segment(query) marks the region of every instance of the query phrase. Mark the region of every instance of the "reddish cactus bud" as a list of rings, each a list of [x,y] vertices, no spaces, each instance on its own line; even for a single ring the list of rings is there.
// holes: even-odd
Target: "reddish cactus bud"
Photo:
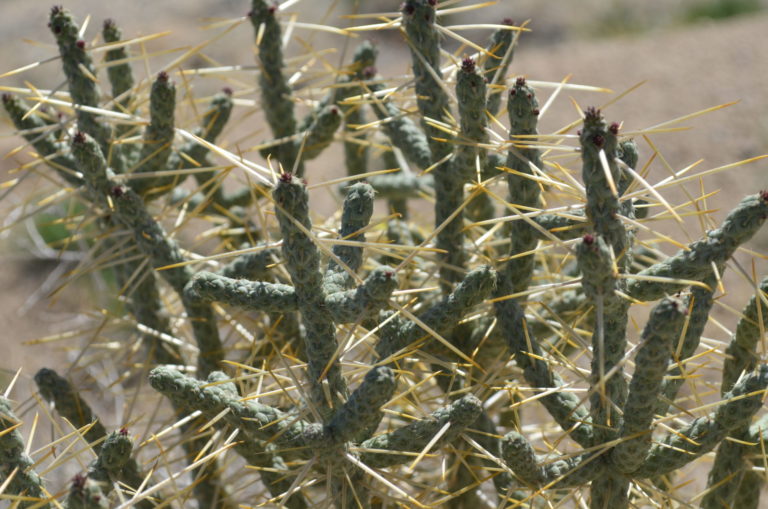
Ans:
[[[123,436],[127,436],[129,433],[128,434],[128,429],[125,427],[121,427],[119,431],[119,434]]]
[[[111,29],[115,28],[116,24],[115,23],[111,18],[108,18],[104,20],[103,24],[103,28],[106,29]]]
[[[526,81],[525,77],[519,77],[516,79],[515,86],[518,87],[522,87],[526,85]]]
[[[73,477],[71,482],[72,484],[72,488],[76,490],[82,490],[85,486],[86,480],[86,476],[85,476],[81,474],[78,474]]]
[[[591,246],[595,241],[595,237],[594,236],[590,234],[585,234],[582,239],[585,245]]]
[[[502,20],[502,24],[508,26],[514,26],[515,23],[513,19],[507,17]]]
[[[169,80],[169,76],[166,71],[160,71],[157,76],[157,81],[162,82],[166,82]]]
[[[429,5],[432,6],[436,6],[438,2],[438,0],[428,0]]]
[[[595,120],[599,120],[601,117],[601,112],[598,108],[594,107],[588,107],[586,111],[585,112],[585,121]]]
[[[768,202],[768,190],[761,190],[759,194],[761,199],[764,201]]]
[[[284,172],[280,175],[279,180],[284,183],[290,183],[292,180],[292,174],[288,172]]]
[[[592,139],[593,144],[598,147],[602,148],[603,147],[605,142],[605,138],[601,135],[600,134],[596,134]]]
[[[415,11],[415,7],[410,3],[406,3],[408,2],[402,4],[401,9],[402,12],[407,15],[412,15]]]
[[[334,105],[330,107],[330,110],[329,110],[332,115],[336,116],[340,114],[340,111],[338,107]]]
[[[476,68],[475,63],[475,61],[471,58],[467,57],[462,60],[461,68],[462,72],[469,73],[467,74],[472,74],[474,73]]]
[[[618,135],[621,126],[618,122],[614,122],[610,124],[609,130],[613,135]]]
[[[516,95],[516,89],[512,88],[514,89],[511,89],[509,93],[510,97],[512,97]]]
[[[222,92],[228,96],[232,96],[233,94],[233,89],[229,87],[224,87],[222,90]]]
[[[3,103],[9,103],[12,99],[13,96],[9,93],[3,93],[2,95],[2,99]]]
[[[534,108],[532,111],[533,115],[535,116],[539,116],[540,112],[541,111],[537,108]]]
[[[80,144],[85,143],[86,139],[86,134],[81,131],[77,131],[74,136],[73,139],[73,143]]]
[[[363,69],[362,74],[365,79],[372,79],[377,73],[377,68],[373,66],[368,66]]]
[[[110,195],[114,198],[120,198],[124,196],[125,192],[125,191],[124,187],[120,185],[115,185],[117,186],[113,186],[110,190]]]
[[[77,48],[84,50],[86,46],[86,42],[83,40],[80,40],[76,41],[76,43]]]

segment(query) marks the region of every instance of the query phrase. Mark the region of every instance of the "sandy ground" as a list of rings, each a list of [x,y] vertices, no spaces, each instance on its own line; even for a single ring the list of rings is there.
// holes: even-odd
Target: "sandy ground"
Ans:
[[[615,94],[562,93],[542,120],[542,132],[551,132],[575,119],[576,111],[569,103],[571,98],[583,107],[602,104],[636,84],[645,82],[642,86],[604,111],[611,120],[624,121],[624,131],[633,131],[720,104],[739,101],[731,107],[676,125],[692,128],[684,131],[649,136],[671,168],[678,170],[703,158],[697,171],[768,153],[768,30],[768,14],[759,14],[716,23],[681,26],[667,25],[639,34],[608,38],[583,37],[584,27],[598,18],[594,0],[577,9],[562,8],[562,2],[519,2],[520,13],[508,13],[515,19],[533,18],[534,36],[523,38],[511,71],[533,80],[559,82],[570,74],[570,82],[610,88]],[[55,332],[78,310],[91,308],[87,290],[68,290],[51,303],[43,299],[29,305],[27,300],[38,290],[57,263],[28,260],[13,232],[0,232],[0,346],[4,353],[0,368],[7,376],[23,365],[26,378],[58,357],[49,347],[21,347],[20,343]],[[115,17],[128,34],[147,34],[170,29],[173,34],[147,44],[148,52],[193,44],[217,32],[199,30],[206,17],[233,18],[244,14],[243,1],[219,1],[215,14],[206,9],[205,2],[101,2],[83,0],[67,4],[82,19],[85,12],[93,15],[88,33],[93,35],[104,17]],[[56,54],[50,36],[44,31],[48,2],[4,0],[0,6],[1,20],[0,73]],[[706,202],[716,223],[743,196],[768,187],[768,159],[727,172],[711,175],[701,184],[697,181],[687,184],[687,191],[693,195],[720,189],[719,193]],[[252,64],[251,27],[244,24],[205,51],[215,62]],[[395,34],[377,33],[369,36],[382,45],[381,67],[396,74],[408,72],[402,46]],[[61,81],[55,61],[12,78],[0,78],[0,85],[17,86],[25,80],[50,89]],[[669,222],[658,226],[680,242],[692,241],[703,233],[698,221],[688,221],[685,227]],[[739,308],[749,294],[750,282],[733,274],[725,301]],[[747,247],[763,257],[756,262],[757,275],[768,273],[768,230],[764,229]],[[4,154],[19,144],[6,120],[0,126],[0,152]],[[26,158],[17,154],[0,161],[0,183],[10,178],[8,171]],[[668,175],[669,170],[659,157],[650,166],[649,180],[653,183]],[[313,181],[338,176],[342,169],[327,165],[313,168]],[[470,19],[492,21],[513,4],[503,1],[493,14],[473,13]],[[18,196],[10,195],[0,202],[0,214],[5,214],[18,203]],[[297,31],[299,36],[321,48],[329,39]],[[639,139],[644,163],[652,152],[647,141]],[[733,328],[734,317],[721,308],[717,315]],[[301,20],[320,22],[324,13],[302,14]],[[677,190],[668,197],[673,204],[685,201],[684,194]],[[221,82],[200,82],[198,90],[219,86]],[[332,203],[318,207],[320,215],[336,208]],[[237,74],[238,85],[246,86],[248,75]],[[370,10],[393,8],[380,1]],[[195,59],[190,65],[211,65]],[[751,274],[752,266],[745,262],[744,269]],[[542,87],[543,98],[552,91]],[[724,330],[714,333],[724,340]],[[156,66],[144,75],[154,74]]]

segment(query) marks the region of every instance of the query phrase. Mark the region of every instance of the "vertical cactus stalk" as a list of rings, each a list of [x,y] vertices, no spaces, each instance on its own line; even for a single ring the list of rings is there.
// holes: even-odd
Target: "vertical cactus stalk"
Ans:
[[[487,165],[488,157],[487,150],[478,145],[488,144],[486,104],[486,79],[478,71],[475,61],[469,57],[462,61],[461,67],[457,75],[456,91],[460,124],[460,134],[451,164],[455,165],[464,182],[483,180]],[[495,217],[494,207],[490,196],[486,193],[479,193],[467,205],[465,214],[474,221],[480,221]]]
[[[323,278],[320,272],[320,259],[318,250],[309,234],[312,227],[308,209],[308,193],[301,181],[290,174],[284,172],[273,191],[278,220],[283,239],[282,252],[295,289],[304,326],[306,330],[305,343],[308,361],[308,375],[310,379],[310,400],[321,411],[321,415],[328,416],[331,408],[338,407],[347,395],[346,383],[342,377],[338,360],[334,359],[337,348],[334,325],[327,310],[322,284]],[[330,391],[330,402],[326,397],[323,383],[326,378]]]
[[[42,502],[48,497],[42,479],[33,468],[34,462],[26,452],[26,446],[18,428],[20,422],[13,412],[11,402],[6,398],[0,395],[0,483],[6,486],[7,493],[18,496],[18,507],[25,508],[34,506],[46,509],[52,506],[48,503]]]
[[[515,32],[507,29],[497,29],[492,34],[486,50],[487,54],[483,62],[484,75],[488,83],[488,94],[486,106],[487,111],[494,116],[498,113],[505,88],[503,84],[514,55],[516,41]],[[509,18],[502,19],[502,25],[513,26],[515,22]]]
[[[616,163],[618,144],[617,136],[620,126],[616,123],[607,126],[599,110],[590,107],[585,113],[583,129],[580,134],[581,151],[583,166],[583,178],[587,194],[586,214],[593,226],[595,232],[603,237],[611,248],[620,272],[627,273],[629,244],[626,230],[619,217],[620,209],[618,187],[621,174]]]
[[[509,136],[513,143],[513,147],[507,155],[506,166],[514,171],[506,176],[510,203],[523,207],[536,209],[541,206],[540,185],[535,181],[525,176],[533,176],[532,165],[541,169],[541,158],[539,149],[524,146],[514,147],[515,141],[523,140],[522,143],[532,143],[530,137],[538,134],[537,128],[539,108],[535,92],[523,78],[518,78],[509,93],[508,110],[510,125]],[[510,228],[510,255],[515,257],[506,262],[503,272],[503,284],[499,290],[510,293],[519,292],[528,287],[534,268],[534,255],[516,256],[534,250],[538,243],[538,238],[534,229],[524,221],[514,221]]]
[[[685,380],[681,366],[682,362],[694,355],[705,327],[714,302],[714,292],[718,281],[713,273],[702,281],[709,287],[703,288],[698,286],[692,287],[690,293],[684,302],[686,309],[690,309],[687,326],[680,345],[673,345],[673,355],[672,366],[662,383],[659,400],[657,404],[656,413],[660,415],[666,415],[669,407],[674,400]]]
[[[250,13],[250,18],[256,32],[261,37],[258,41],[258,56],[261,69],[259,80],[262,97],[262,106],[274,137],[279,138],[290,137],[297,133],[297,122],[295,116],[291,89],[283,72],[284,68],[281,29],[276,17],[277,6],[267,4],[265,0],[253,0]],[[298,147],[295,143],[289,141],[277,146],[277,157],[285,171],[292,171],[298,163],[296,175],[303,176],[303,165],[297,161]]]
[[[175,85],[166,72],[162,70],[157,76],[151,87],[150,98],[150,122],[145,129],[137,166],[133,174],[138,175],[165,170],[172,151],[172,144],[175,133],[174,124],[176,97]],[[138,194],[144,194],[156,187],[168,186],[176,177],[160,177],[148,175],[144,178],[137,178],[131,182],[131,186]]]
[[[768,309],[761,297],[768,296],[768,276],[760,284],[757,289],[758,295],[753,296],[743,311],[732,340],[726,349],[726,357],[723,368],[721,394],[724,395],[733,388],[742,373],[754,370],[760,361],[757,346],[761,334],[768,326]],[[733,430],[729,435],[733,440],[725,440],[719,445],[713,466],[709,474],[707,486],[709,490],[702,500],[701,507],[705,509],[712,509],[729,505],[733,507],[745,475],[750,467],[746,457],[752,448],[739,438],[747,434],[749,425],[747,424]]]
[[[629,303],[616,292],[622,288],[614,270],[610,248],[601,236],[587,234],[577,246],[577,255],[578,265],[582,275],[582,288],[587,297],[597,309],[592,337],[592,357],[590,383],[592,394],[590,398],[592,421],[597,426],[596,433],[602,443],[615,437],[621,424],[620,415],[614,410],[614,405],[620,408],[624,405],[627,394],[621,364],[626,347],[626,332]]]
[[[365,234],[357,233],[368,225],[373,214],[374,194],[373,188],[365,183],[357,183],[347,188],[342,211],[341,227],[339,231],[339,237],[344,240],[365,242]],[[345,290],[353,283],[353,276],[345,270],[347,268],[354,273],[360,269],[363,259],[363,248],[359,246],[347,245],[337,245],[333,247],[333,253],[346,267],[340,265],[333,259],[329,260],[323,283],[326,294],[330,294]]]
[[[134,86],[134,79],[126,47],[121,46],[107,50],[105,57],[105,61],[107,65],[107,74],[111,87],[114,103],[113,110],[123,113],[129,113],[133,112],[132,103],[133,98],[131,92]],[[103,22],[102,37],[106,43],[119,43],[122,38],[122,32],[112,19],[108,19]],[[112,150],[118,150],[128,166],[133,159],[137,148],[135,144],[126,143],[114,146]],[[114,136],[118,139],[129,135],[134,126],[118,124],[114,130]]]
[[[632,472],[642,464],[651,445],[651,430],[657,398],[672,350],[682,328],[686,310],[682,302],[673,298],[665,298],[653,309],[642,335],[641,345],[635,360],[635,372],[632,377],[626,402],[623,407],[623,420],[620,433],[622,441],[613,448],[611,457],[615,466],[622,472]]]
[[[49,26],[56,39],[62,60],[63,69],[66,76],[73,103],[81,106],[98,107],[100,99],[100,93],[96,80],[96,70],[86,49],[86,44],[84,40],[79,39],[79,28],[68,11],[60,7],[52,7],[50,15]],[[99,120],[94,113],[78,109],[77,116],[79,129],[93,137],[98,143],[110,164],[119,174],[124,169],[124,163],[119,153],[113,153],[111,149],[112,131],[110,127]]]

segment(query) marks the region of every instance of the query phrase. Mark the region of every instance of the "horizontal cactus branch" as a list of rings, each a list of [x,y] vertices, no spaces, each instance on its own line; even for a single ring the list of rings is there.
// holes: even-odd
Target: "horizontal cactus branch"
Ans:
[[[293,449],[305,456],[310,455],[309,444],[303,438],[303,430],[309,424],[303,421],[287,419],[285,413],[276,408],[252,402],[241,402],[239,396],[226,388],[200,381],[167,367],[157,367],[150,374],[149,381],[153,388],[172,400],[188,408],[203,411],[207,416],[214,417],[223,410],[228,409],[227,419],[237,427],[241,427],[255,439],[273,443],[279,448]]]

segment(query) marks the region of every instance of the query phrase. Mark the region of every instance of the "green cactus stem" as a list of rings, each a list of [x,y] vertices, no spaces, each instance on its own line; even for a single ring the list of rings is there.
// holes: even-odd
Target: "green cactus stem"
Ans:
[[[62,65],[68,84],[73,104],[98,108],[100,100],[100,92],[95,78],[96,71],[92,61],[86,49],[86,42],[79,38],[79,28],[69,11],[60,7],[53,7],[50,14],[49,27],[54,35],[57,43],[62,60]],[[104,154],[108,156],[110,165],[116,172],[121,173],[124,167],[124,163],[118,153],[112,153],[111,146],[112,130],[108,125],[100,122],[95,114],[78,108],[77,112],[78,128],[96,139]]]
[[[537,488],[546,487],[556,489],[584,485],[604,473],[604,464],[585,454],[571,457],[554,458],[537,456],[528,440],[522,435],[516,432],[510,432],[503,437],[502,444],[502,458],[519,479],[529,486]]]
[[[401,111],[388,97],[378,98],[374,95],[370,100],[370,105],[374,113],[381,122],[381,128],[393,146],[401,150],[406,159],[420,170],[425,170],[432,165],[432,156],[428,139],[406,112]],[[369,85],[370,90],[373,94],[386,88],[381,82]]]
[[[5,484],[11,475],[13,476],[6,488],[7,493],[18,496],[20,501],[18,507],[41,507],[47,509],[51,505],[47,503],[39,503],[48,497],[43,481],[34,469],[34,461],[26,452],[26,445],[20,432],[16,427],[20,422],[13,412],[11,402],[4,397],[0,395],[0,483]]]
[[[48,124],[36,114],[32,113],[26,102],[10,94],[2,94],[3,105],[14,125],[24,137],[37,151],[41,157],[45,158],[48,165],[56,171],[65,181],[74,186],[82,186],[83,180],[77,169],[76,163],[72,157],[65,152],[65,146],[56,140]]]
[[[757,346],[763,332],[768,328],[768,308],[761,297],[768,296],[768,276],[757,287],[758,294],[753,296],[743,311],[732,340],[725,351],[726,357],[724,362],[721,389],[721,395],[730,390],[744,371],[752,371],[760,361]]]
[[[312,453],[309,443],[305,440],[304,431],[309,424],[302,420],[291,419],[287,414],[274,407],[250,401],[241,401],[239,396],[219,384],[213,384],[197,380],[172,368],[161,366],[150,371],[149,382],[153,388],[175,402],[189,409],[201,410],[208,419],[212,419],[225,409],[230,409],[225,417],[227,422],[247,433],[252,439],[274,443],[278,448],[295,449],[294,453],[304,457],[310,457]]]
[[[734,440],[725,440],[719,445],[713,466],[709,474],[707,486],[709,490],[702,500],[702,509],[711,509],[725,505],[733,506],[738,493],[741,489],[742,480],[750,468],[746,457],[752,448],[739,439],[748,433],[749,428],[747,424],[733,430],[730,435]],[[721,390],[723,395],[733,388],[742,373],[754,370],[760,361],[757,347],[761,333],[768,325],[768,307],[763,302],[760,295],[754,295],[743,311],[732,340],[726,349],[726,357],[723,368]],[[768,294],[768,278],[764,278],[756,290],[763,295]]]
[[[684,302],[685,309],[690,309],[684,336],[680,345],[673,345],[673,367],[668,372],[662,383],[660,395],[655,412],[660,415],[666,415],[667,411],[685,380],[681,366],[683,361],[693,356],[700,343],[700,339],[708,320],[709,314],[714,303],[714,293],[717,283],[715,275],[711,274],[703,281],[709,288],[703,288],[698,286],[692,287],[690,293]],[[681,331],[676,335],[680,336]]]
[[[580,136],[583,178],[587,194],[586,215],[592,224],[594,231],[603,237],[611,248],[620,272],[625,273],[629,264],[629,239],[625,228],[619,217],[620,209],[618,186],[621,173],[615,161],[617,157],[619,124],[607,125],[598,109],[590,108],[585,111],[584,123]]]
[[[252,0],[250,18],[256,34],[261,36],[258,42],[258,56],[261,69],[259,80],[262,100],[261,104],[274,137],[278,139],[290,137],[297,133],[297,122],[295,116],[291,89],[283,72],[284,66],[282,48],[282,31],[276,17],[277,6],[269,5],[265,0]],[[276,149],[277,156],[285,171],[293,171],[294,166],[298,164],[296,172],[299,176],[303,175],[303,164],[297,163],[298,145],[289,141],[279,145]]]
[[[674,433],[669,433],[656,444],[652,446],[644,462],[632,475],[637,478],[642,478],[663,475],[678,469],[711,450],[726,437],[730,431],[748,424],[762,406],[762,400],[768,384],[768,365],[761,365],[757,370],[743,376],[730,392],[723,397],[724,402],[713,412],[705,417],[701,417]]]
[[[381,434],[360,443],[360,459],[366,465],[375,468],[383,468],[413,461],[420,452],[430,443],[437,433],[449,423],[448,429],[433,446],[434,449],[452,441],[476,420],[482,411],[481,402],[475,397],[471,395],[466,395],[451,404],[432,413],[428,418],[415,421],[392,432]]]
[[[673,298],[665,298],[652,310],[641,339],[641,345],[635,360],[635,372],[632,377],[627,398],[623,406],[623,421],[621,427],[620,436],[623,440],[612,449],[611,458],[614,465],[622,472],[628,473],[634,471],[642,464],[651,445],[650,432],[656,406],[656,398],[660,391],[667,364],[682,326],[687,311],[682,302]]]
[[[768,216],[768,190],[755,195],[747,196],[730,212],[719,228],[708,232],[705,237],[692,243],[674,255],[638,273],[638,276],[651,276],[655,278],[665,278],[701,281],[708,275],[713,263],[720,265],[725,263],[740,245],[748,241],[761,227]],[[631,297],[643,301],[654,300],[663,296],[665,292],[675,291],[685,284],[672,281],[660,281],[636,278],[629,280],[627,290]]]
[[[339,231],[339,237],[344,240],[365,242],[365,234],[359,232],[369,224],[373,212],[374,190],[370,185],[363,183],[358,183],[347,187],[342,212],[341,227]],[[328,267],[325,274],[323,284],[326,294],[330,294],[344,290],[353,284],[352,274],[345,271],[344,265],[353,273],[357,272],[362,265],[363,257],[363,248],[351,245],[337,245],[333,247],[333,253],[343,265],[339,265],[334,259],[329,260]]]
[[[135,84],[127,49],[124,45],[107,51],[104,59],[107,66],[107,73],[110,84],[114,103],[113,110],[122,113],[133,113],[134,109],[132,103],[134,98],[131,93]],[[103,22],[102,37],[106,43],[119,43],[122,39],[122,32],[112,19],[108,19]],[[138,149],[137,145],[130,143],[126,143],[118,145],[113,145],[113,150],[119,150],[122,158],[127,162],[133,160]],[[129,136],[134,127],[129,124],[117,124],[114,129],[114,135],[117,140]]]
[[[381,408],[393,395],[396,388],[395,375],[389,367],[379,366],[369,370],[360,386],[353,392],[343,406],[337,410],[327,426],[327,431],[336,443],[356,441],[361,437],[365,438],[371,435],[383,416]]]
[[[308,374],[310,381],[310,399],[327,417],[331,407],[338,407],[347,393],[346,384],[341,375],[340,367],[337,360],[333,360],[337,347],[334,324],[328,312],[322,285],[323,278],[320,272],[320,259],[318,250],[309,234],[312,228],[308,212],[308,194],[305,185],[298,179],[287,173],[281,176],[273,192],[277,215],[283,239],[282,252],[297,295],[299,309],[306,332],[305,345],[308,362]],[[331,401],[326,401],[325,392],[322,387],[323,378],[327,379],[330,386]]]
[[[480,267],[468,273],[464,279],[452,293],[426,311],[418,317],[419,321],[440,335],[445,335],[454,328],[464,315],[471,308],[490,296],[496,284],[496,273],[489,267]],[[424,337],[429,337],[428,333],[416,322],[408,320],[393,320],[382,330],[380,340],[376,347],[376,351],[381,358],[386,358]]]
[[[539,183],[524,176],[533,174],[531,165],[541,168],[540,151],[535,148],[514,148],[509,151],[505,165],[516,173],[507,174],[509,201],[515,205],[534,209],[539,208],[541,204]],[[535,92],[523,78],[518,78],[509,93],[508,109],[510,124],[509,136],[513,140],[518,136],[529,136],[538,134],[537,127],[539,110]],[[535,257],[530,254],[525,256],[518,256],[506,262],[502,275],[503,284],[499,286],[501,292],[516,293],[527,288],[533,273]],[[510,228],[510,257],[534,250],[539,241],[536,231],[524,221],[514,221]]]
[[[614,409],[614,404],[620,408],[624,405],[627,395],[626,383],[623,378],[622,362],[626,346],[626,333],[628,318],[629,303],[616,292],[623,288],[623,282],[617,278],[614,268],[610,248],[601,236],[594,236],[587,234],[576,248],[578,265],[582,275],[582,290],[597,310],[592,338],[592,356],[590,385],[594,390],[590,398],[592,422],[600,426],[596,431],[600,441],[608,441],[615,437],[620,425],[620,417]]]
[[[488,95],[486,105],[487,112],[495,116],[499,110],[504,89],[502,85],[506,77],[509,67],[513,60],[516,41],[515,32],[507,29],[496,29],[491,36],[483,63],[484,75],[488,81]],[[508,26],[514,26],[514,21],[506,17],[501,24]]]
[[[151,87],[150,96],[150,123],[145,127],[143,141],[139,156],[138,166],[133,174],[138,175],[165,170],[172,151],[172,145],[175,133],[174,128],[174,116],[176,101],[176,92],[175,85],[166,72],[162,71],[157,76]],[[169,185],[176,177],[161,177],[149,176],[145,178],[138,178],[131,181],[131,186],[138,194],[143,194],[155,188]]]
[[[108,196],[113,206],[112,212],[116,221],[133,234],[134,239],[140,250],[150,258],[150,262],[155,268],[181,264],[184,260],[177,245],[167,235],[162,227],[147,211],[142,200],[132,189],[118,185],[112,185],[108,177],[106,163],[101,152],[93,139],[83,133],[77,133],[73,139],[72,152],[78,164],[79,170],[83,173],[94,202],[106,207]],[[204,374],[216,369],[223,356],[223,352],[213,311],[210,305],[196,302],[187,302],[182,299],[190,320],[200,352],[198,362],[199,371]],[[192,278],[192,271],[187,265],[162,271],[161,275],[182,297],[185,284]]]
[[[52,369],[44,368],[36,373],[34,379],[40,393],[46,401],[53,403],[59,415],[65,418],[77,428],[81,428],[93,424],[84,434],[84,438],[92,447],[95,453],[99,453],[102,447],[102,441],[107,435],[106,429],[100,421],[93,413],[89,405],[80,396],[66,378],[62,377]]]

